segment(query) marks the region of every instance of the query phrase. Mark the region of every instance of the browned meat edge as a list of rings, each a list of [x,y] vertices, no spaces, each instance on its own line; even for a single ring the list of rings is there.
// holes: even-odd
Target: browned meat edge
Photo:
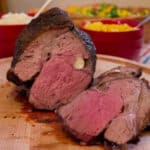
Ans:
[[[14,54],[14,58],[11,65],[13,67],[19,60],[20,55],[24,52],[25,48],[26,47],[27,47],[29,43],[37,37],[41,33],[46,31],[50,29],[58,29],[69,28],[70,30],[74,28],[74,26],[73,22],[72,22],[67,14],[67,13],[56,7],[51,9],[45,13],[41,14],[40,16],[35,19],[32,20],[29,24],[22,32],[19,36],[16,42],[15,52]]]

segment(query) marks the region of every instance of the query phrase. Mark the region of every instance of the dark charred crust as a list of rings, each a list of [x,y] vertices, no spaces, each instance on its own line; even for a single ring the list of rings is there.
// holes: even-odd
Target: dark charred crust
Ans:
[[[150,82],[144,78],[140,79],[144,82],[148,89],[150,89]]]
[[[15,74],[14,73],[12,69],[13,68],[9,69],[7,73],[7,77],[8,81],[10,81],[14,83],[19,86],[20,85],[24,83],[19,79],[17,75]]]
[[[137,71],[138,72],[132,72],[132,75],[138,78],[142,75],[142,68],[138,68]]]
[[[40,34],[51,29],[60,29],[69,28],[70,30],[74,27],[73,23],[69,17],[66,12],[56,7],[51,9],[45,13],[41,14],[40,16],[35,19],[33,19],[29,25],[25,28],[19,36],[17,41],[16,42],[14,57],[14,58],[11,65],[13,68],[18,61],[21,55],[32,40],[33,40]]]
[[[150,131],[150,121],[145,129],[145,131]]]
[[[126,144],[121,145],[117,145],[114,143],[108,141],[104,141],[104,150],[127,150],[127,148]]]
[[[138,135],[134,137],[133,136],[133,140],[132,138],[128,143],[133,144],[137,144],[140,140],[139,136]]]
[[[7,80],[12,82],[16,84],[18,86],[23,85],[28,88],[30,88],[33,83],[35,79],[38,74],[37,74],[34,76],[29,80],[25,82],[24,82],[18,78],[18,77],[14,72],[12,68],[8,70],[7,75]]]
[[[90,57],[89,60],[91,61],[91,65],[93,68],[92,67],[93,73],[95,72],[96,60],[96,50],[95,46],[90,37],[88,34],[82,31],[77,28],[75,28],[74,27],[73,32],[78,35],[80,39],[82,39],[83,42],[85,46],[88,51]]]

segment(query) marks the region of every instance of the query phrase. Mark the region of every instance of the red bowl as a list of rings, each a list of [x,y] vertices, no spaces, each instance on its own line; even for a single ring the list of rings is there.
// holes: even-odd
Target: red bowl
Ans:
[[[20,24],[16,25],[0,25],[0,58],[4,57],[8,57],[13,55],[14,51],[15,45],[16,40],[22,30],[25,28],[26,24]],[[0,18],[2,15],[4,14],[0,14]]]
[[[132,59],[136,58],[142,46],[143,42],[143,36],[144,30],[142,26],[140,29],[132,31],[120,32],[103,32],[87,30],[82,27],[86,24],[85,20],[82,24],[81,22],[80,28],[89,34],[94,42],[97,49],[97,53],[100,54],[104,54],[121,57],[125,58]],[[126,23],[131,26],[134,27],[138,24],[138,22],[131,20],[94,20],[90,22],[102,21],[104,24],[121,24]]]
[[[26,25],[0,25],[0,58],[4,57],[8,57],[13,55],[15,44],[16,40],[18,36],[22,30]]]

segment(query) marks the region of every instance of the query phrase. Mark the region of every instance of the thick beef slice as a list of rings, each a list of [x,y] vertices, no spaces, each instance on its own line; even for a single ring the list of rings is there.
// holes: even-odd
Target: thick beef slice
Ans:
[[[33,20],[31,22],[23,31],[18,38],[16,45],[14,57],[12,62],[11,67],[8,72],[7,75],[8,80],[13,82],[18,85],[31,83],[39,73],[41,70],[45,62],[50,59],[53,55],[60,55],[63,53],[76,50],[78,48],[79,48],[76,54],[86,59],[87,64],[89,64],[92,69],[91,72],[94,72],[95,66],[95,48],[89,36],[75,28],[73,23],[65,12],[58,8],[52,8],[47,12],[40,15],[40,16]],[[76,45],[76,49],[71,49]],[[79,44],[75,43],[78,39]],[[82,47],[80,43],[82,43]],[[67,40],[64,39],[66,38]],[[69,43],[72,42],[74,43]]]
[[[132,138],[137,136],[141,130],[143,130],[146,126],[150,120],[149,121],[150,109],[150,91],[146,82],[142,80],[138,80],[137,83],[137,85],[132,87],[133,96],[132,94],[131,97],[131,98],[127,100],[124,100],[124,109],[123,113],[122,113],[112,121],[105,132],[105,138],[112,142],[119,144],[123,144],[131,140]],[[141,87],[141,88],[139,87],[140,85]]]
[[[41,72],[34,83],[31,89],[29,98],[29,102],[33,104],[36,108],[43,109],[48,109],[52,110],[63,104],[65,104],[72,100],[73,96],[74,97],[82,91],[88,86],[92,79],[92,77],[91,72],[90,72],[88,67],[85,67],[85,69],[79,70],[74,69],[73,64],[75,60],[75,58],[71,56],[65,55],[67,56],[61,55],[63,56],[55,56],[50,59],[44,66]]]
[[[112,95],[115,91],[114,85],[113,85],[109,87],[106,87],[102,90],[98,91],[97,89],[93,88],[83,92],[76,98],[70,103],[66,105],[59,108],[58,113],[62,120],[66,129],[76,138],[87,143],[100,134],[105,128],[109,121],[121,112],[122,105],[123,103],[122,102],[121,95],[116,95],[113,99]],[[109,88],[109,91],[106,89]]]
[[[82,93],[70,103],[66,105],[59,108],[58,113],[64,123],[64,125],[72,135],[73,135],[77,138],[85,142],[88,142],[101,133],[108,125],[110,121],[121,113],[123,107],[124,101],[130,101],[130,99],[138,98],[141,88],[141,83],[135,78],[128,78],[126,79],[120,79],[111,81],[106,83],[101,86],[93,87],[86,91]]]
[[[105,134],[105,138],[109,140],[118,144],[123,144],[133,137],[133,135],[137,135],[138,132],[135,133],[136,129],[133,119],[138,118],[133,113],[137,108],[139,104],[137,102],[141,92],[143,81],[137,78],[133,77],[126,76],[125,78],[117,79],[109,81],[99,85],[98,83],[93,87],[88,90],[83,92],[70,103],[66,105],[59,108],[58,113],[64,124],[64,125],[69,132],[78,139],[87,143],[91,141],[95,137],[99,135],[106,128]],[[124,116],[126,117],[115,124],[113,122],[118,118],[123,118]],[[112,131],[108,132],[111,127]],[[114,136],[118,133],[117,137]],[[122,109],[124,113],[122,115]],[[123,139],[128,139],[127,141]],[[114,124],[113,126],[110,124]],[[108,135],[107,137],[107,133],[109,133]],[[112,136],[112,138],[108,138]]]

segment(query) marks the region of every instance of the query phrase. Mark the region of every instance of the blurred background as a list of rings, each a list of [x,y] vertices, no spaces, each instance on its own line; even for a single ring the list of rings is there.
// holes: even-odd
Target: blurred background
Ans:
[[[119,6],[135,6],[146,7],[150,7],[150,0],[53,0],[51,4],[51,6],[59,6],[63,8],[65,8],[71,5],[82,5],[96,3],[101,3],[103,2],[117,4]],[[41,6],[43,4],[44,0],[0,0],[0,10],[3,11],[7,11],[7,10],[15,12],[22,12],[22,11],[26,12],[30,9],[33,8],[37,8]]]
[[[48,7],[54,7],[56,6],[61,8],[68,11],[68,12],[69,14],[72,18],[75,24],[80,27],[80,23],[86,20],[95,19],[118,19],[116,20],[125,19],[129,19],[135,21],[140,21],[150,15],[150,0],[52,0],[52,1]],[[35,14],[38,10],[43,4],[46,0],[0,0],[0,13],[1,15],[5,13],[11,12],[14,13],[22,13],[20,12],[28,13]],[[150,22],[148,22],[148,23],[144,25],[144,33],[141,38],[138,36],[142,34],[136,35],[137,39],[135,41],[135,49],[137,49],[137,44],[137,43],[143,45],[139,47],[138,48],[140,50],[134,52],[134,59],[135,60],[146,64],[150,64]],[[131,40],[127,38],[129,40],[128,43],[128,47],[132,48],[132,52],[129,48],[129,52],[128,52],[124,50],[124,55],[117,55],[112,51],[111,47],[115,47],[114,46],[110,46],[110,50],[114,53],[112,55],[124,57],[126,58],[133,59],[130,55],[134,50],[134,48],[130,45],[134,43],[132,42],[133,38]],[[96,3],[99,13],[98,16],[93,16],[93,11],[89,10],[89,6],[95,9],[95,5]],[[106,5],[105,6],[105,9],[101,9],[104,5],[102,6],[99,4],[113,4],[111,6],[106,7]],[[96,39],[94,40],[95,44],[96,42],[100,43],[99,38],[100,40],[99,36],[96,36]],[[119,47],[123,48],[122,44],[117,41],[117,46],[122,45]],[[76,8],[76,7],[80,7],[81,6],[80,14],[79,16],[79,12]],[[67,10],[72,10],[71,11],[75,10],[76,12],[74,13],[70,12]],[[105,15],[105,14],[109,9],[110,13],[110,14]],[[3,27],[1,30],[2,30],[3,35],[1,34],[4,38],[4,31]],[[24,26],[22,26],[18,31],[17,35],[20,31]],[[125,57],[125,53],[129,55],[130,56],[126,57]],[[106,38],[106,45],[108,45],[108,41]],[[100,13],[100,11],[104,10],[105,12]],[[119,10],[123,8],[127,9],[125,10]],[[69,9],[67,9],[71,6],[73,8]],[[104,53],[105,53],[109,52],[105,50]],[[120,11],[120,15],[119,15],[115,13],[119,13]],[[14,29],[13,28],[12,33],[14,33]],[[131,11],[133,11],[133,15],[132,13],[130,14]],[[126,42],[128,40],[124,40],[123,42],[125,41]],[[100,46],[104,43],[98,45],[100,45]],[[127,45],[126,43],[123,45]],[[103,55],[102,51],[99,53],[102,53]],[[10,30],[10,27],[6,27],[9,28]],[[85,7],[84,9],[82,8]],[[137,12],[139,13],[134,13]]]

